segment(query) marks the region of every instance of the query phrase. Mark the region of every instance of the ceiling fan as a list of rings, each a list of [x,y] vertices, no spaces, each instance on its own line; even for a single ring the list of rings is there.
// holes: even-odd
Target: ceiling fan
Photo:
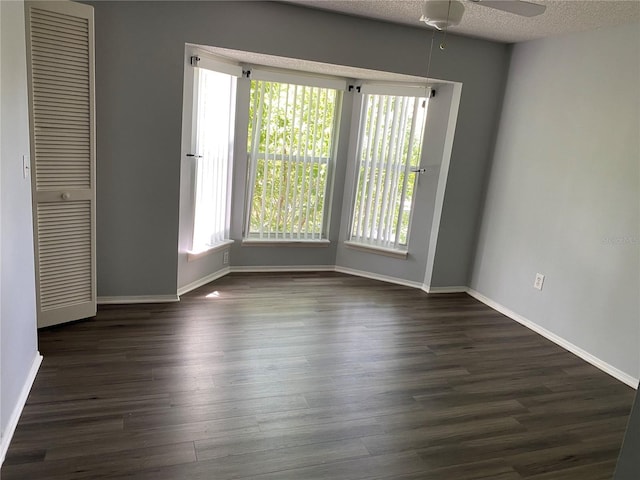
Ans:
[[[456,25],[461,21],[465,8],[462,2],[455,0],[426,0],[422,9],[422,16],[420,20],[428,25],[440,30],[446,29],[447,27]],[[546,6],[523,0],[468,0],[478,5],[491,8],[526,17],[532,17],[542,14],[546,10]]]

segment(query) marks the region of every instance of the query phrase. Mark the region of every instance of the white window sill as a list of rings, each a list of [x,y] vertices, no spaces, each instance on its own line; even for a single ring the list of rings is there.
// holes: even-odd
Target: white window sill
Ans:
[[[408,252],[407,250],[403,250],[388,248],[372,245],[366,244],[350,241],[345,241],[344,245],[349,248],[375,254],[383,255],[395,258],[406,259]]]
[[[187,251],[187,261],[190,262],[212,254],[220,251],[224,249],[235,242],[232,240],[225,240],[202,251],[197,252]]]
[[[330,241],[325,239],[309,240],[298,240],[284,239],[280,240],[270,239],[257,239],[250,238],[242,240],[242,247],[327,247],[330,245]]]

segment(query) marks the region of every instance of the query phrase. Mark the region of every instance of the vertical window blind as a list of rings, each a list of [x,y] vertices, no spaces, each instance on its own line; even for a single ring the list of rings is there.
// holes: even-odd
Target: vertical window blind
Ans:
[[[233,129],[235,110],[235,88],[236,80],[234,76],[198,67],[196,73],[196,153],[195,207],[192,250],[193,254],[204,251],[229,238],[229,228],[230,158],[232,153]]]
[[[320,240],[326,236],[326,217],[329,179],[333,161],[336,115],[340,92],[334,89],[275,82],[252,80],[251,85],[251,98],[248,143],[249,160],[247,226],[248,238],[271,240]]]
[[[357,184],[352,216],[350,241],[379,247],[403,250],[407,246],[413,199],[415,177],[412,173],[412,167],[417,167],[420,162],[426,113],[427,98],[370,94],[364,96],[359,130]]]

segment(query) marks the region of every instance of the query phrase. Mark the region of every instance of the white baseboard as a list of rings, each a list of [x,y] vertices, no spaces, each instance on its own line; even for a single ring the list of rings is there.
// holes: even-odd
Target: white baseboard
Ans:
[[[353,269],[346,267],[335,265],[334,271],[341,273],[372,279],[405,286],[419,289],[423,286],[421,282],[416,282],[403,279],[396,277],[378,274],[370,272]]]
[[[231,271],[230,267],[226,267],[224,268],[204,277],[200,279],[190,283],[178,289],[177,294],[181,296],[204,285],[222,277],[226,275]]]
[[[553,342],[620,381],[635,389],[638,388],[639,379],[635,378],[591,354],[576,345],[531,321],[493,300],[474,290],[469,288],[467,293],[471,296],[493,309],[512,319]]]
[[[36,352],[36,357],[35,357],[17,401],[16,405],[14,407],[4,432],[2,432],[0,450],[0,467],[5,459],[6,454],[18,423],[20,417],[26,403],[28,396],[36,377],[38,371],[43,359],[39,352]]]
[[[285,272],[324,272],[328,271],[331,272],[335,271],[335,267],[332,265],[293,265],[289,266],[235,266],[230,268],[231,273],[262,273]]]
[[[433,294],[458,293],[467,293],[469,289],[465,286],[438,287],[432,287],[426,284],[422,284],[421,288],[424,292]]]
[[[179,298],[177,294],[175,295],[155,295],[133,296],[103,296],[97,298],[97,304],[101,305],[112,304],[136,304],[159,303],[179,302]]]

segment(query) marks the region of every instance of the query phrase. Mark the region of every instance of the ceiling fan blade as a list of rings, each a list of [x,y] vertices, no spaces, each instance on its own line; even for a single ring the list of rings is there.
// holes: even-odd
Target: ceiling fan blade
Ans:
[[[520,0],[471,0],[480,5],[522,16],[529,17],[536,16],[542,14],[546,10],[546,6]]]

